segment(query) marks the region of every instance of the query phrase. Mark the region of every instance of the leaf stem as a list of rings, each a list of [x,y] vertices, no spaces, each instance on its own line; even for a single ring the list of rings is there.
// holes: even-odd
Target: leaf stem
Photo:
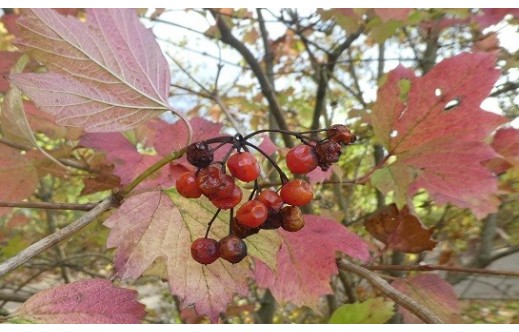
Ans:
[[[207,226],[206,232],[204,237],[207,238],[209,234],[210,230],[210,229],[212,225],[216,219],[221,210],[222,209],[218,209],[213,216],[209,222]]]

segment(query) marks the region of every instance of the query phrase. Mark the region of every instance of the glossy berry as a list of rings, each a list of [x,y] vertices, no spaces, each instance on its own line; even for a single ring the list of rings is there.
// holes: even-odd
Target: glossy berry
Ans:
[[[264,204],[257,200],[252,200],[243,204],[238,210],[236,214],[236,219],[239,224],[250,228],[254,228],[258,227],[264,223],[267,218],[268,214],[268,209]]]
[[[231,234],[243,239],[251,235],[258,233],[260,229],[258,228],[251,228],[243,226],[237,223],[236,218],[233,218],[232,222],[231,223]]]
[[[176,188],[179,194],[184,197],[189,198],[198,198],[202,195],[202,191],[201,191],[196,183],[196,177],[195,172],[185,172],[180,175],[176,182]]]
[[[199,171],[196,180],[197,185],[204,195],[209,197],[216,198],[215,195],[219,197],[225,197],[231,194],[234,189],[235,184],[233,178],[229,175],[223,173],[220,167],[212,165]]]
[[[338,161],[340,157],[342,150],[341,146],[339,143],[329,140],[318,143],[315,147],[315,152],[317,156],[318,161],[318,165],[320,166],[323,171],[327,171],[330,166]]]
[[[220,240],[219,245],[219,253],[220,257],[234,264],[240,262],[243,258],[247,256],[247,247],[244,241],[240,238],[234,235],[229,235]]]
[[[286,159],[287,166],[292,173],[297,174],[306,174],[314,170],[318,165],[318,161],[317,157],[314,152],[312,147],[304,144],[293,147],[287,154]]]
[[[192,243],[191,248],[191,254],[194,260],[202,264],[210,264],[214,262],[220,256],[219,251],[219,247],[218,249],[219,243],[215,239],[205,238],[198,238]]]
[[[356,137],[347,126],[340,124],[335,124],[330,127],[327,132],[327,136],[330,140],[335,142],[338,143],[347,145],[348,144],[354,143],[356,141]]]
[[[305,181],[298,179],[290,181],[283,185],[280,191],[280,195],[284,202],[290,205],[295,206],[301,206],[306,204],[310,202],[313,198],[313,194],[311,186]]]
[[[285,206],[281,212],[282,216],[281,227],[285,230],[289,232],[296,232],[303,228],[305,223],[301,212],[300,208],[295,206]]]
[[[189,145],[186,149],[186,156],[189,163],[198,168],[204,168],[210,165],[213,160],[214,156],[213,152],[207,144],[203,142],[196,142]]]
[[[221,196],[217,193],[209,197],[210,200],[213,204],[217,208],[225,210],[233,208],[241,202],[242,198],[242,190],[238,186],[234,185],[232,192],[228,195]]]
[[[259,177],[260,173],[260,167],[257,160],[253,155],[248,152],[242,152],[233,154],[227,161],[227,166],[231,174],[235,177],[242,181],[247,182],[253,181]]]
[[[269,214],[271,210],[275,212],[279,212],[284,203],[281,197],[275,191],[271,190],[263,190],[258,196],[256,199],[261,202],[269,209]]]

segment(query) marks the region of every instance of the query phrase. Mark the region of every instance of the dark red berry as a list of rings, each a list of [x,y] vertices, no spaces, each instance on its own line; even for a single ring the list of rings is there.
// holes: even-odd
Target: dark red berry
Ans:
[[[196,142],[189,145],[186,149],[186,156],[189,163],[198,168],[204,168],[210,165],[213,160],[214,156],[213,152],[207,144],[203,142]]]
[[[220,240],[219,245],[219,253],[220,257],[234,264],[240,262],[243,258],[247,256],[247,247],[244,241],[240,238],[234,235],[229,235]]]
[[[233,154],[227,161],[227,166],[231,174],[235,177],[242,181],[247,182],[253,181],[259,177],[260,173],[260,167],[257,160],[253,155],[248,152],[242,152]]]
[[[290,181],[283,185],[280,191],[280,195],[284,202],[290,205],[295,206],[301,206],[306,204],[310,202],[313,198],[313,194],[311,186],[305,181],[298,179]]]
[[[306,174],[314,170],[318,165],[318,161],[317,157],[314,152],[312,147],[304,144],[293,147],[287,154],[286,159],[287,166],[292,173],[297,174]]]
[[[251,228],[240,225],[236,220],[234,217],[231,223],[231,234],[243,239],[251,235],[258,233],[260,229],[258,228]]]
[[[214,206],[220,209],[224,209],[225,210],[233,208],[241,202],[242,196],[242,191],[238,186],[234,185],[234,187],[230,195],[222,196],[217,193],[209,197],[210,201],[212,202]]]
[[[300,208],[295,206],[285,206],[281,211],[282,216],[281,227],[285,230],[290,232],[294,232],[298,231],[304,227],[304,220]]]
[[[275,212],[279,212],[284,203],[281,197],[275,191],[271,190],[263,190],[258,196],[256,199],[264,204],[269,210],[273,210]]]
[[[314,148],[318,160],[318,164],[324,172],[329,169],[328,168],[339,160],[342,150],[341,146],[340,144],[330,140],[329,140],[318,143]]]
[[[202,195],[202,191],[201,191],[196,183],[196,177],[195,172],[186,172],[181,174],[177,180],[175,185],[178,192],[181,196],[188,198],[198,198]]]
[[[266,220],[260,227],[262,229],[276,229],[280,227],[281,225],[282,220],[282,216],[281,211],[277,212],[275,212],[269,209],[269,213]]]
[[[240,225],[245,226],[250,228],[254,228],[258,227],[264,223],[267,218],[268,214],[268,209],[264,204],[257,200],[252,200],[243,204],[237,211],[236,216],[237,221]]]
[[[223,173],[220,167],[212,165],[199,171],[196,180],[196,182],[203,194],[214,199],[221,197],[225,197],[230,195],[234,189],[235,184],[233,178],[229,175]]]
[[[220,256],[219,251],[219,247],[218,249],[219,243],[215,239],[207,238],[198,238],[192,243],[191,248],[191,254],[194,260],[202,264],[211,264]]]
[[[353,143],[356,141],[356,137],[347,126],[340,124],[335,124],[330,127],[327,132],[327,137],[331,140],[337,143],[343,144],[345,145]]]

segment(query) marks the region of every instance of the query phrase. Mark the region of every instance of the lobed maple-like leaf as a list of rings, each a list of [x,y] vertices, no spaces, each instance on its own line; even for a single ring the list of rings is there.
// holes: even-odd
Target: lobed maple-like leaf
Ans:
[[[370,298],[363,302],[358,302],[345,304],[336,309],[332,314],[329,320],[329,323],[334,324],[385,324],[394,314],[394,305],[391,301],[387,301],[382,298],[379,297],[375,298]]]
[[[444,322],[450,324],[461,323],[460,309],[458,300],[455,292],[452,286],[436,274],[428,273],[394,281],[391,285],[398,290],[407,295],[436,314]],[[414,324],[423,323],[420,319],[407,310],[400,307],[403,317],[405,323]]]
[[[130,9],[95,9],[87,10],[87,23],[71,16],[63,16],[51,9],[28,9],[23,11],[18,19],[19,35],[16,45],[48,68],[48,73],[31,73],[11,75],[12,82],[20,88],[43,110],[55,115],[58,124],[81,127],[92,132],[125,131],[169,109],[167,101],[170,78],[168,65],[152,33],[141,25],[134,10]]]
[[[260,287],[269,288],[278,302],[291,302],[299,306],[305,306],[316,309],[319,301],[319,297],[333,292],[330,286],[330,278],[338,273],[336,262],[336,252],[341,251],[353,258],[366,262],[370,257],[367,244],[358,236],[336,221],[313,215],[304,215],[305,225],[303,229],[295,233],[279,230],[282,240],[281,248],[277,256],[277,266],[275,272],[271,270],[262,262],[256,260],[255,273],[255,279]]]
[[[398,193],[396,201],[399,207],[403,206],[409,197],[421,188],[426,189],[438,204],[452,203],[458,206],[471,209],[478,217],[482,217],[496,210],[499,203],[498,199],[493,195],[497,188],[496,177],[480,163],[492,158],[495,154],[491,147],[482,141],[496,128],[507,120],[502,116],[481,110],[480,105],[487,96],[499,76],[499,72],[495,67],[495,56],[488,53],[480,53],[474,54],[465,53],[442,61],[423,77],[415,77],[413,72],[400,66],[389,73],[385,84],[379,89],[376,103],[373,109],[372,122],[376,137],[397,160],[386,167],[376,171],[372,179],[375,186],[385,193],[393,189]],[[451,101],[458,101],[455,107],[446,107]]]
[[[190,252],[191,243],[196,239],[205,235],[207,225],[216,210],[206,201],[185,199],[172,190],[167,193],[160,191],[147,192],[128,198],[115,213],[105,221],[105,225],[111,229],[107,242],[108,248],[117,248],[114,263],[118,276],[124,279],[135,279],[151,268],[166,272],[162,277],[168,279],[171,292],[179,297],[182,309],[193,305],[198,315],[207,315],[214,323],[235,294],[244,295],[248,293],[247,278],[252,276],[246,259],[234,266],[221,258],[207,266],[198,263],[192,259]],[[246,239],[249,255],[261,259],[274,268],[276,254],[279,248],[280,240],[276,232],[263,231]],[[220,239],[227,235],[229,229],[227,216],[217,218],[211,228],[209,237]]]
[[[399,211],[395,204],[390,204],[377,211],[366,219],[365,224],[366,230],[374,237],[383,243],[388,247],[405,252],[412,253],[419,253],[425,250],[431,250],[436,246],[437,242],[431,239],[433,229],[428,229],[423,226],[417,217],[411,214],[406,206]]]
[[[45,290],[38,293],[27,300],[22,306],[17,309],[11,318],[14,322],[19,321],[26,321],[34,323],[59,324],[139,324],[146,315],[145,306],[137,301],[137,291],[116,287],[109,280],[99,279],[92,279],[79,281]]]
[[[20,151],[2,144],[0,144],[0,200],[7,201],[20,201],[26,198],[36,190],[38,183],[37,173],[35,168],[24,156],[20,154]],[[0,207],[0,216],[5,214],[13,208]]]

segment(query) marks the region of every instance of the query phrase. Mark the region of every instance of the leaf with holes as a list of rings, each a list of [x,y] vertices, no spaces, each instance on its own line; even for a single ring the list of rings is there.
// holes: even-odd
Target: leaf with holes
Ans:
[[[394,305],[391,301],[386,301],[382,298],[370,298],[363,302],[358,302],[349,304],[345,304],[336,309],[332,314],[329,320],[329,323],[334,324],[385,324],[394,314]]]
[[[450,324],[461,323],[461,319],[459,303],[455,292],[452,286],[436,274],[421,274],[416,276],[394,281],[391,285],[398,290],[407,295],[436,314],[443,322]],[[420,319],[406,309],[400,308],[401,313],[402,312],[405,323],[412,324],[423,323]]]
[[[438,204],[450,203],[463,208],[470,208],[479,218],[496,211],[499,201],[494,194],[497,189],[496,177],[480,163],[495,157],[495,152],[483,141],[498,126],[507,121],[503,116],[481,110],[480,105],[488,95],[499,76],[499,72],[495,67],[495,56],[487,53],[462,54],[442,61],[423,77],[415,77],[413,72],[400,66],[389,73],[385,83],[378,91],[377,101],[373,108],[372,121],[376,137],[396,159],[387,167],[392,177],[381,176],[380,172],[389,172],[385,169],[377,170],[372,179],[373,184],[386,194],[393,187],[397,193],[405,193],[407,199],[422,188],[426,189]],[[399,208],[404,205],[406,199],[398,199]]]
[[[336,252],[341,251],[353,258],[366,262],[370,257],[367,243],[344,226],[333,220],[313,215],[304,215],[305,225],[303,229],[295,233],[279,231],[282,239],[282,244],[277,257],[277,263],[276,274],[263,263],[257,260],[255,270],[255,279],[260,287],[269,288],[278,302],[291,302],[299,306],[306,306],[316,309],[320,296],[333,293],[330,285],[330,278],[338,273],[336,262]]]
[[[34,295],[15,311],[8,322],[26,322],[52,324],[133,324],[140,323],[146,315],[144,305],[137,302],[137,291],[113,286],[108,280],[100,279],[93,279],[79,281],[45,290]]]
[[[227,304],[231,302],[234,294],[245,295],[249,292],[247,280],[251,275],[248,260],[244,260],[237,264],[233,265],[221,259],[207,266],[199,264],[192,259],[190,252],[191,243],[197,238],[205,236],[207,225],[216,209],[209,202],[201,200],[192,200],[181,197],[174,189],[166,193],[161,191],[148,192],[128,198],[115,213],[106,220],[105,225],[111,229],[107,242],[108,248],[117,248],[114,263],[118,276],[123,279],[135,279],[151,268],[157,271],[165,271],[164,276],[169,282],[171,292],[179,297],[181,303],[180,310],[193,305],[198,315],[207,315],[213,322],[217,321],[219,314],[225,310]],[[249,255],[260,259],[274,268],[276,255],[281,241],[275,232],[263,231],[246,239]],[[220,239],[227,235],[229,229],[227,216],[218,217],[211,228],[209,237]]]
[[[87,22],[83,23],[79,19],[70,16],[66,17],[51,9],[32,9],[23,11],[18,20],[20,37],[17,41],[17,46],[46,66],[50,72],[44,73],[31,73],[11,75],[12,82],[20,88],[43,110],[55,115],[58,123],[64,125],[81,127],[91,132],[125,131],[171,108],[167,102],[170,80],[169,67],[156,42],[151,31],[144,28],[139,21],[135,11],[131,9],[95,9],[87,10]]]

